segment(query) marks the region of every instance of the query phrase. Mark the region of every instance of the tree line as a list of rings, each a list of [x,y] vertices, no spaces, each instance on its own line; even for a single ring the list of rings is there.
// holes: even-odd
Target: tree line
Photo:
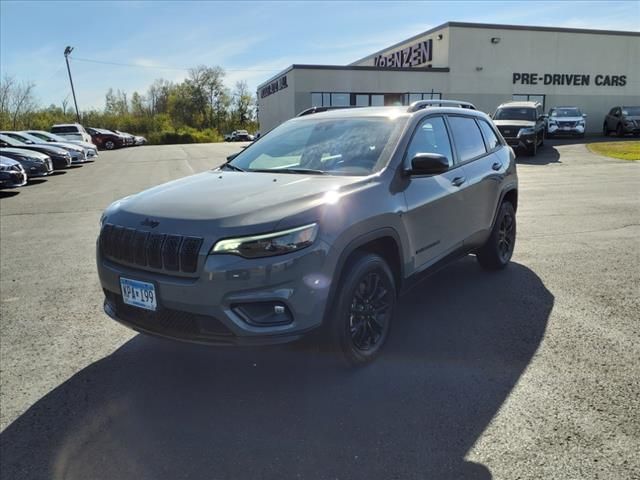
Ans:
[[[225,73],[221,67],[200,66],[189,69],[187,78],[181,82],[171,82],[164,79],[157,79],[143,92],[135,91],[129,95],[126,91],[110,88],[105,95],[105,104],[102,110],[91,109],[80,112],[80,121],[85,126],[120,130],[146,136],[150,143],[184,143],[222,141],[224,133],[238,129],[257,131],[256,102],[245,81],[237,81],[232,90],[224,85]],[[58,105],[40,106],[35,97],[35,84],[31,82],[19,82],[10,76],[5,76],[0,83],[0,129],[10,130],[33,129],[48,130],[55,123],[76,122],[75,110],[68,97]]]

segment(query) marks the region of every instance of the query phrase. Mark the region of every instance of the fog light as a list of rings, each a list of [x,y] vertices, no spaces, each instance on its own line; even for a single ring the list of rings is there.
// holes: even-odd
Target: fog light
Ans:
[[[257,302],[231,305],[232,311],[248,324],[256,326],[273,326],[289,324],[293,322],[293,317],[289,309],[284,303],[276,301],[268,301],[266,302]]]

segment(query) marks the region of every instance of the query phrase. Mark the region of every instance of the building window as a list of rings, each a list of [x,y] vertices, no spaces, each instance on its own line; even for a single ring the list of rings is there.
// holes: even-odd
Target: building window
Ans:
[[[351,105],[351,95],[348,93],[340,93],[318,92],[311,92],[311,107],[332,106],[347,106]]]
[[[350,94],[346,93],[331,93],[331,106],[348,106],[351,104],[350,101]]]
[[[512,94],[512,100],[517,101],[528,101],[539,102],[542,106],[544,112],[545,109],[545,95],[537,94]]]
[[[371,97],[370,104],[372,106],[384,106],[384,95],[380,94],[373,94],[369,97]]]
[[[438,92],[420,93],[414,93],[410,92],[403,95],[403,105],[409,105],[415,101],[435,99],[442,99],[442,94]]]
[[[323,97],[322,93],[312,93],[311,96],[311,106],[314,107],[322,106],[322,101]]]
[[[355,97],[355,105],[361,107],[365,107],[370,105],[370,95],[364,94],[356,94]]]

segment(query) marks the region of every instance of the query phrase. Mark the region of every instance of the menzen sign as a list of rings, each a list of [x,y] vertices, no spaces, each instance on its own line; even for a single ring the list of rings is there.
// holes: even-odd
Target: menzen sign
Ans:
[[[271,82],[260,90],[260,97],[264,98],[279,91],[288,87],[286,74]]]
[[[397,68],[416,67],[432,60],[432,39],[428,39],[392,53],[375,57],[374,64],[377,67]]]

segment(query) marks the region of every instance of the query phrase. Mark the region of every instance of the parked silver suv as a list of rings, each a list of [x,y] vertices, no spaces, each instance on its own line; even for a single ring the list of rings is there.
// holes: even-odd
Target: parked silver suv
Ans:
[[[138,331],[177,339],[214,344],[269,344],[295,340],[322,326],[331,346],[340,351],[351,364],[363,364],[375,358],[388,337],[399,291],[429,272],[458,257],[474,252],[483,268],[502,269],[509,263],[515,245],[518,186],[514,154],[487,116],[458,101],[451,104],[468,107],[433,106],[447,101],[419,101],[408,107],[380,107],[334,110],[294,118],[269,132],[218,169],[170,182],[113,203],[103,214],[97,248],[98,271],[105,296],[106,314]]]

